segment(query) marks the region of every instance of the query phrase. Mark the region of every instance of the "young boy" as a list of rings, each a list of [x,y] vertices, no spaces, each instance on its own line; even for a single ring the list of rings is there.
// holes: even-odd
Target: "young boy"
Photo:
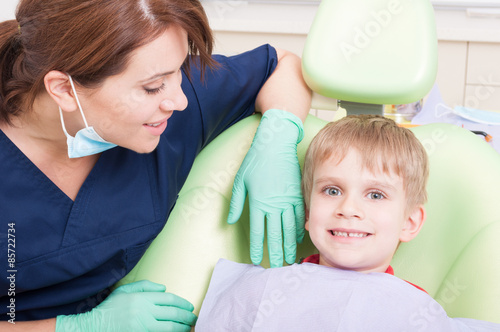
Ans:
[[[419,287],[394,277],[390,262],[400,242],[406,242],[416,237],[425,221],[426,184],[429,172],[427,155],[422,145],[410,130],[398,126],[394,121],[379,116],[360,115],[347,117],[324,127],[312,141],[306,154],[302,186],[306,209],[306,228],[319,254],[308,257],[303,263],[280,268],[265,269],[261,267],[221,260],[217,263],[196,326],[196,331],[421,331],[500,331],[500,325],[471,319],[449,318],[443,308]]]
[[[426,152],[421,144],[411,131],[398,126],[394,121],[378,116],[361,115],[347,117],[324,127],[312,141],[306,155],[302,181],[304,198],[306,209],[306,229],[320,254],[308,257],[304,261],[332,267],[366,273],[377,272],[394,273],[389,264],[400,242],[407,242],[416,237],[425,221],[426,184],[428,177],[428,160]]]

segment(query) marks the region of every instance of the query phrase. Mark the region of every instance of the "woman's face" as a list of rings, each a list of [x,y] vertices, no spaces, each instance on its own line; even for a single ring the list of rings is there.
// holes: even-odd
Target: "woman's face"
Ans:
[[[87,119],[89,126],[93,126],[99,135],[108,141],[140,153],[147,153],[153,151],[159,143],[160,136],[167,127],[168,120],[175,110],[182,111],[187,107],[187,99],[181,88],[182,75],[181,68],[188,53],[188,44],[187,33],[182,29],[176,26],[171,26],[157,39],[133,52],[128,66],[124,72],[106,79],[100,88],[93,90],[78,89],[83,111]]]

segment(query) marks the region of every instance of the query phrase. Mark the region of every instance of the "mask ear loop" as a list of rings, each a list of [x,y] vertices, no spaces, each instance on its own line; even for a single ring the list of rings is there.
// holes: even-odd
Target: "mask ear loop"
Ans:
[[[65,127],[63,116],[63,113],[61,108],[59,105],[59,112],[62,126],[63,132],[64,132],[66,137],[71,137],[68,133]]]
[[[454,113],[454,110],[445,104],[443,103],[438,103],[435,107],[435,114],[436,118],[440,118],[448,114],[453,113]]]
[[[66,73],[68,76],[73,92],[75,96],[76,101],[85,124],[86,129],[87,128],[89,127],[83,112],[82,107],[79,100],[71,75],[70,75]]]

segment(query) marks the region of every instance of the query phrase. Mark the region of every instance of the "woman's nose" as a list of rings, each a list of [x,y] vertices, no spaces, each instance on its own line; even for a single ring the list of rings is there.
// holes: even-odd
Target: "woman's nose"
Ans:
[[[165,99],[160,103],[160,109],[163,111],[182,111],[187,107],[188,103],[187,98],[180,88],[179,89],[179,90],[176,94]]]

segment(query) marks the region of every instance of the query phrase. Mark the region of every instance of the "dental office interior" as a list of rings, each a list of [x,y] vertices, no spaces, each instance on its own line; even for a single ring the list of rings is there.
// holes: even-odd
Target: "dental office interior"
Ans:
[[[302,57],[304,78],[313,91],[310,115],[304,126],[313,130],[348,114],[370,113],[383,115],[415,131],[429,154],[431,169],[429,183],[428,220],[417,238],[399,248],[392,264],[401,278],[414,280],[442,305],[450,317],[466,317],[500,323],[500,245],[500,214],[498,201],[500,182],[500,0],[201,0],[215,35],[215,53],[233,55],[267,44],[290,51]],[[233,183],[217,184],[220,195],[203,194],[202,188],[214,189],[213,180],[199,174],[225,174],[230,163],[227,151],[239,151],[243,140],[248,141],[259,122],[253,121],[247,129],[241,127],[221,138],[216,149],[209,146],[199,156],[206,159],[196,163],[174,210],[165,228],[136,267],[121,283],[147,279],[166,284],[169,291],[188,299],[199,311],[215,264],[220,257],[243,262],[248,261],[248,245],[236,229],[223,226]],[[0,20],[13,19],[17,0],[1,0]],[[307,256],[312,245],[306,241],[297,255]],[[169,254],[170,246],[184,253],[181,258]],[[306,146],[299,146],[299,159],[303,160]],[[187,216],[181,206],[189,204],[192,213]],[[206,183],[194,183],[195,178]]]
[[[383,112],[387,115],[394,113],[399,122],[410,123],[414,114],[406,116],[402,114],[421,111],[425,101],[438,105],[437,116],[442,115],[441,121],[447,119],[446,115],[456,106],[463,106],[471,109],[495,112],[500,111],[500,68],[498,61],[500,54],[500,2],[495,0],[432,0],[431,4],[434,10],[434,18],[419,17],[416,12],[414,29],[421,30],[429,20],[435,20],[437,43],[437,68],[421,70],[436,70],[436,76],[431,90],[422,95],[417,105],[395,105],[388,95]],[[216,37],[216,53],[235,54],[265,43],[303,55],[309,33],[319,11],[330,10],[324,2],[322,9],[319,1],[312,0],[236,1],[204,0],[204,4]],[[355,1],[353,5],[347,5],[348,1],[338,1],[338,11],[345,5],[344,15],[352,19],[353,32],[337,31],[338,37],[332,32],[322,44],[310,52],[322,53],[329,49],[325,44],[337,42],[341,48],[344,37],[349,38],[345,44],[345,56],[354,58],[357,52],[370,48],[393,29],[400,29],[396,11],[405,5],[403,1],[377,1],[378,5],[357,15],[354,7],[363,5],[363,1]],[[430,47],[411,40],[408,35],[401,40],[394,40],[393,44],[385,44],[385,56],[393,61],[398,58],[410,65],[413,58],[412,53],[423,54],[422,48]],[[311,114],[328,121],[334,119],[338,104],[337,100],[324,97],[315,91]],[[386,75],[372,79],[379,82],[394,74],[389,71],[397,65],[372,59],[366,67],[383,65]],[[329,29],[339,17],[331,12],[330,21],[316,24],[324,24],[323,29]],[[500,119],[485,117],[494,124],[500,124]],[[329,97],[336,97],[335,92],[328,90]],[[427,117],[418,121],[431,121]],[[413,78],[407,77],[408,85]],[[396,9],[391,12],[391,5]],[[329,73],[329,68],[322,69]],[[358,62],[357,66],[365,65]]]
[[[216,38],[216,53],[237,54],[265,43],[294,52],[302,58],[304,78],[313,91],[311,115],[304,125],[316,133],[316,121],[334,121],[348,114],[373,113],[385,116],[414,131],[429,155],[430,171],[428,186],[427,221],[416,239],[400,245],[391,264],[399,277],[425,285],[425,289],[445,310],[449,317],[464,317],[500,323],[500,267],[500,248],[496,239],[500,233],[500,226],[498,198],[500,179],[500,0],[433,0],[429,1],[383,0],[332,0],[216,1],[204,0],[204,5]],[[422,331],[440,330],[432,327],[433,314],[419,312],[409,328]],[[245,250],[235,254],[222,249],[219,256],[238,261],[245,261]],[[306,240],[298,249],[297,257],[307,257],[313,246]],[[209,263],[204,272],[210,277],[212,269]],[[299,161],[303,151],[299,144]],[[273,314],[271,309],[260,314]]]

